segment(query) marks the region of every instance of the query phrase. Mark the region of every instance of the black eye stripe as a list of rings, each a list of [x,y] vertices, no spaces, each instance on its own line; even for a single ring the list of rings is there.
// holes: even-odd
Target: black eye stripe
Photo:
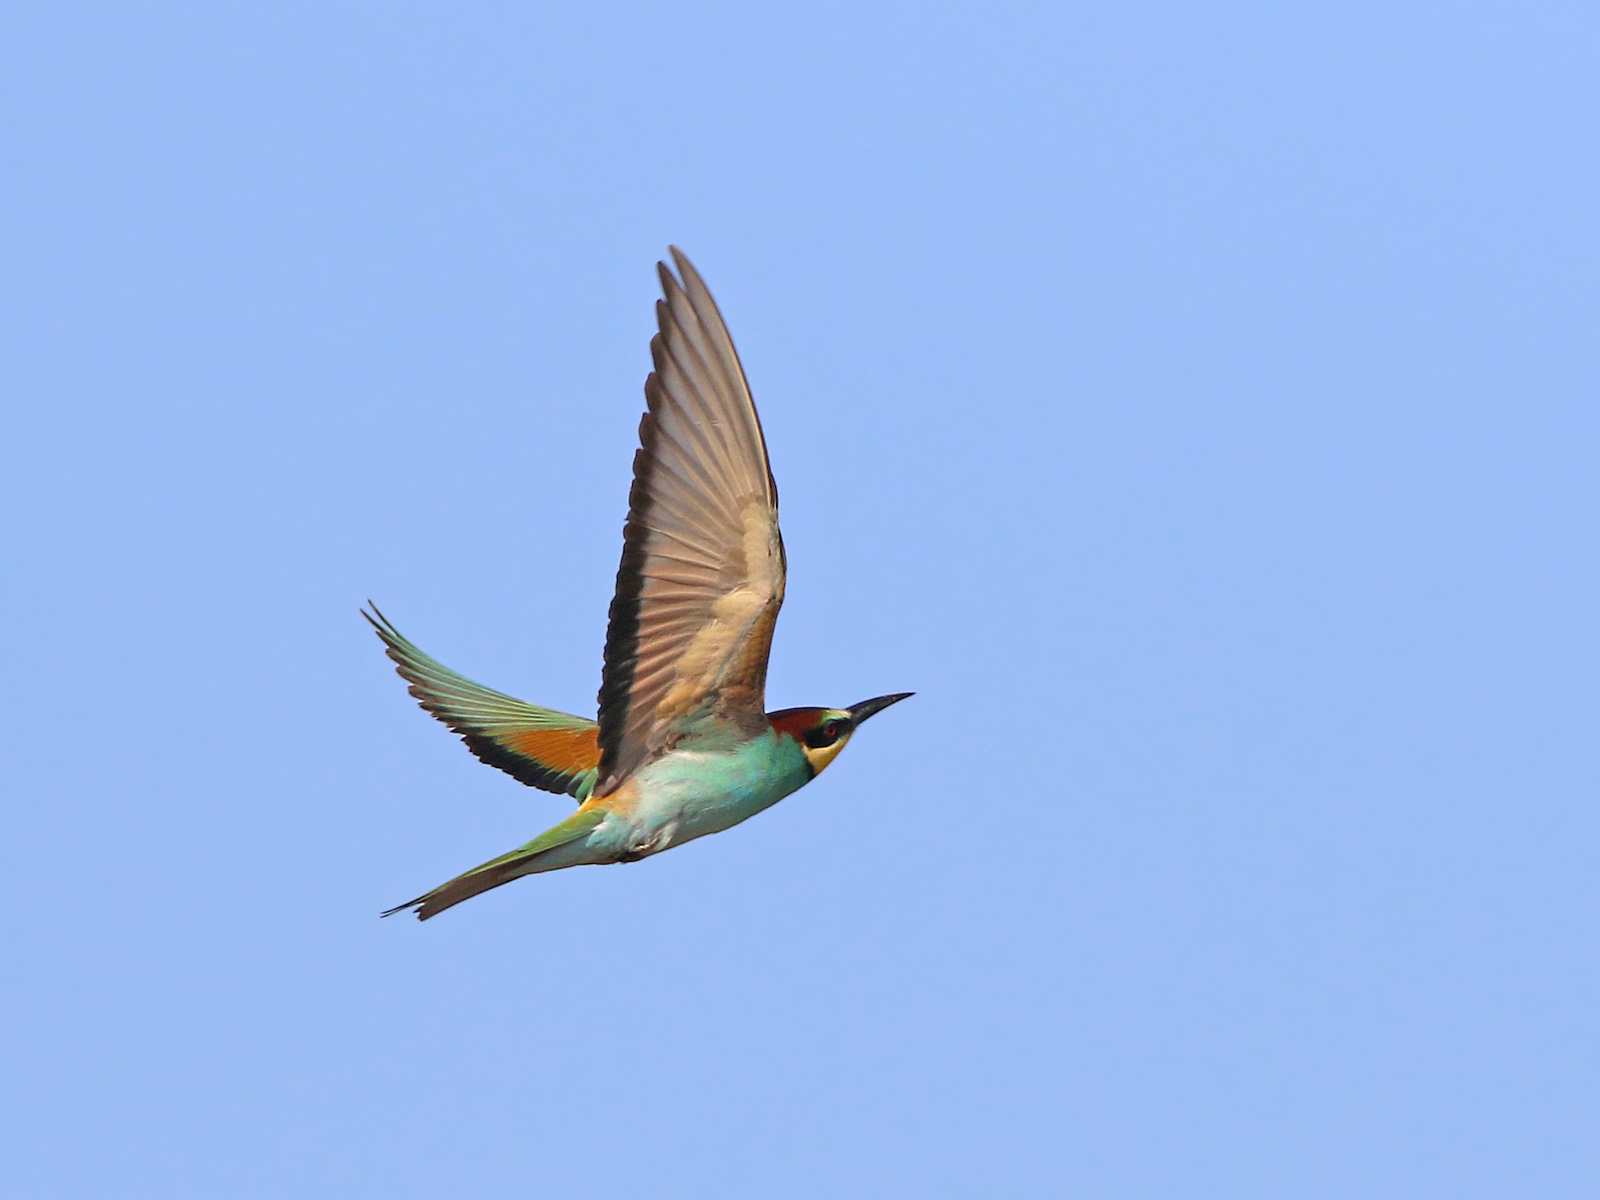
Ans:
[[[819,749],[834,745],[849,729],[848,723],[837,719],[831,719],[822,725],[807,732],[804,736],[805,745],[813,749]]]

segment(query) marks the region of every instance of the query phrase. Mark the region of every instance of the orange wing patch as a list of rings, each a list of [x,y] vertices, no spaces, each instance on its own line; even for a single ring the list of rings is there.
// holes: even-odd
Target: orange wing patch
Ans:
[[[581,776],[598,767],[600,756],[596,727],[584,729],[555,728],[529,729],[501,735],[495,739],[508,749],[556,772],[573,777]]]

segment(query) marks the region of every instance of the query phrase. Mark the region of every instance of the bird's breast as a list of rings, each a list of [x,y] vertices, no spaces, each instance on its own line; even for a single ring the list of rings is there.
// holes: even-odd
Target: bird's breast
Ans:
[[[630,815],[643,839],[663,838],[658,850],[731,827],[784,798],[810,780],[809,766],[793,739],[768,733],[737,747],[718,751],[674,750],[644,767],[629,781],[631,793]]]

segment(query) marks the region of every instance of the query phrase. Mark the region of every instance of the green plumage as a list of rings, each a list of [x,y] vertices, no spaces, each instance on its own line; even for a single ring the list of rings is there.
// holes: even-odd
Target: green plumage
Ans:
[[[398,673],[410,684],[409,691],[424,709],[455,731],[479,759],[504,771],[526,785],[571,796],[581,802],[594,787],[599,750],[594,743],[595,721],[530,704],[472,681],[440,663],[408,641],[374,605],[364,615],[382,639]]]
[[[480,865],[413,900],[382,913],[384,917],[417,906],[419,919],[425,919],[464,900],[524,875],[569,864],[564,862],[539,865],[537,859],[587,836],[603,821],[605,814],[595,809],[579,811],[527,844]]]

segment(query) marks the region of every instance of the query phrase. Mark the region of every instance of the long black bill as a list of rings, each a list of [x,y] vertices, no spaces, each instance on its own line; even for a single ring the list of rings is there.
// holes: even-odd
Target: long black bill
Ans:
[[[858,703],[848,709],[853,726],[858,726],[872,716],[886,708],[915,694],[913,693],[899,693],[881,696]]]

